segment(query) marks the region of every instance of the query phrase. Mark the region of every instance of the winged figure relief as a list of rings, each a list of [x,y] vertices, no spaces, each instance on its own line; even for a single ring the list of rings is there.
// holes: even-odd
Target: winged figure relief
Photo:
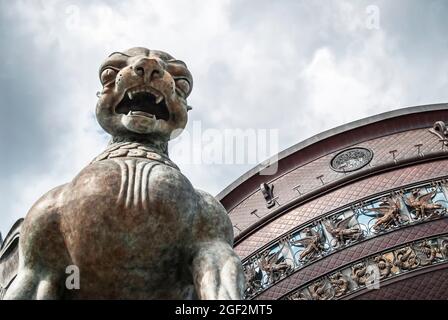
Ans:
[[[355,225],[351,224],[353,221],[354,215],[349,215],[351,216],[346,217],[339,221],[335,221],[331,219],[324,221],[323,223],[327,231],[329,232],[336,242],[336,246],[343,245],[350,241],[356,241],[362,237],[362,232],[357,224]]]
[[[429,192],[425,194],[421,194],[420,190],[414,189],[408,197],[405,197],[405,201],[406,205],[410,207],[414,211],[416,219],[425,218],[432,216],[437,213],[437,211],[444,207],[440,204],[431,202],[437,193],[436,190]]]
[[[268,276],[269,282],[274,282],[280,279],[284,275],[288,273],[293,268],[292,264],[287,262],[285,258],[282,254],[282,249],[277,252],[273,253],[265,253],[260,259],[260,267],[266,272]]]
[[[293,244],[291,245],[304,247],[304,250],[300,254],[300,261],[309,260],[314,258],[323,251],[325,250],[324,246],[325,238],[321,230],[315,230],[308,227],[303,230],[305,235],[305,236],[300,239],[294,240],[290,243]]]
[[[376,231],[390,227],[392,225],[398,225],[402,222],[401,211],[401,203],[399,199],[390,197],[392,198],[384,198],[377,208],[366,208],[365,211],[372,211],[376,213],[377,220],[373,226],[373,229]],[[369,214],[363,213],[367,215]]]
[[[262,280],[263,276],[261,271],[260,270],[256,270],[255,266],[251,263],[248,264],[244,266],[244,271],[246,286],[246,295],[251,295],[257,292],[262,289]]]

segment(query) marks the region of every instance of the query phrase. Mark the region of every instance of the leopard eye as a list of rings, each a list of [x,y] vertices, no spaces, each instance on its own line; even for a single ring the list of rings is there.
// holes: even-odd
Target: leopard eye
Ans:
[[[111,68],[107,68],[103,70],[100,76],[101,83],[104,85],[108,84],[109,83],[114,80],[117,74],[117,71]]]
[[[185,79],[177,79],[176,82],[176,89],[179,89],[184,97],[186,97],[188,94],[190,90],[190,86],[189,82]]]

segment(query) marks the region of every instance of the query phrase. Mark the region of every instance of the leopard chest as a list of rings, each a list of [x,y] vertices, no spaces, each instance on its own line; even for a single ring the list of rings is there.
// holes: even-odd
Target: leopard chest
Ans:
[[[69,241],[78,253],[89,251],[93,254],[99,251],[124,259],[130,259],[138,255],[144,260],[149,260],[172,251],[178,253],[183,245],[191,242],[190,235],[191,227],[197,204],[195,191],[187,179],[176,169],[154,161],[126,158],[101,161],[89,166],[80,173],[68,187],[66,194],[67,198],[63,222],[67,233],[70,237]],[[141,256],[142,249],[148,251],[152,252]]]

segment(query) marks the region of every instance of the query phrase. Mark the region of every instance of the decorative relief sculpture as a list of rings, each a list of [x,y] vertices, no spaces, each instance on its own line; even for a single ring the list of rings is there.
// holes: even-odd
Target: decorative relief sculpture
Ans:
[[[246,288],[245,294],[249,296],[254,294],[258,292],[258,291],[262,289],[262,280],[263,276],[261,271],[257,272],[253,263],[249,263],[244,266],[244,269]]]
[[[448,145],[448,129],[444,121],[438,121],[434,123],[433,128],[429,129],[430,132],[434,134],[442,141],[444,145]]]
[[[422,266],[428,265],[432,263],[436,258],[438,253],[441,252],[440,249],[435,246],[429,241],[423,241],[415,246],[414,249],[417,258]]]
[[[268,277],[268,282],[271,283],[279,280],[291,270],[292,266],[285,261],[284,258],[280,257],[280,251],[272,254],[264,253],[260,259],[260,267],[267,273]]]
[[[429,192],[425,194],[421,194],[421,191],[418,189],[413,189],[409,197],[405,197],[405,203],[410,207],[414,214],[416,219],[425,218],[431,217],[439,212],[444,207],[438,203],[432,203],[432,199],[436,196],[436,190]]]
[[[332,169],[338,172],[350,172],[358,170],[369,164],[373,157],[373,153],[371,150],[364,148],[350,148],[352,149],[345,150],[339,153],[332,159],[330,164]]]
[[[410,270],[415,268],[419,266],[419,261],[417,258],[415,251],[410,247],[405,247],[395,252],[395,258],[396,256],[395,265],[398,267],[403,270]]]
[[[380,280],[381,280],[389,276],[391,272],[393,265],[393,263],[385,256],[381,255],[374,258],[374,261],[376,265],[378,268]]]
[[[334,289],[335,293],[335,297],[340,297],[344,295],[349,289],[349,282],[346,276],[341,273],[340,271],[329,276],[329,280]]]
[[[416,243],[389,250],[379,255],[366,258],[361,261],[354,262],[351,266],[344,267],[329,275],[318,279],[304,286],[298,288],[283,298],[289,300],[306,300],[339,299],[359,290],[366,289],[375,288],[375,280],[379,286],[380,282],[410,272],[432,265],[448,263],[448,256],[442,253],[445,249],[448,241],[447,234],[427,240],[422,240]],[[348,273],[351,277],[346,277]],[[377,278],[375,274],[380,275]],[[310,293],[308,296],[306,292]]]
[[[308,261],[313,259],[325,250],[323,243],[325,242],[324,237],[321,231],[308,227],[303,230],[304,237],[303,235],[301,239],[294,240],[290,243],[294,246],[301,246],[305,248],[300,254],[300,261]]]
[[[314,301],[315,300],[327,300],[332,299],[333,295],[332,292],[331,287],[325,280],[321,279],[322,280],[318,280],[312,284],[308,287],[310,294]]]
[[[318,221],[293,230],[281,237],[277,244],[283,248],[290,248],[292,256],[288,262],[288,268],[283,268],[281,278],[328,254],[376,236],[413,223],[422,223],[425,219],[412,219],[416,211],[425,212],[422,216],[434,218],[444,217],[447,213],[446,206],[448,199],[446,193],[448,189],[447,181],[443,179],[423,184],[417,187],[413,186],[405,189],[387,193],[340,210]],[[414,264],[422,265],[427,261],[432,262],[433,257],[444,256],[448,255],[448,240],[444,241],[436,253],[433,246],[423,245],[419,247],[412,248],[411,252],[403,251],[397,251],[398,256],[385,255],[377,256],[372,263],[378,267],[378,274],[380,279],[389,277],[397,267],[408,268],[414,268]],[[250,292],[246,292],[246,297],[250,298],[263,291],[276,282],[272,277],[265,277],[260,286]],[[354,275],[362,283],[364,277],[368,278],[367,266],[357,265]],[[245,267],[255,263],[253,257],[243,263]],[[259,257],[273,252],[269,249],[257,253]],[[253,279],[254,283],[261,283],[257,279],[261,276],[257,274]],[[351,277],[352,269],[344,276]],[[415,190],[419,190],[418,196]],[[257,262],[260,266],[263,262]],[[437,199],[436,203],[432,202]]]
[[[245,296],[249,297],[260,292],[274,283],[280,280],[293,271],[295,265],[289,245],[288,240],[284,239],[280,241],[281,242],[258,255],[252,258],[250,262],[245,264],[243,268],[246,276],[246,287]]]
[[[305,293],[306,292],[300,291],[298,292],[296,292],[288,297],[287,299],[290,300],[310,300]]]
[[[440,248],[440,252],[442,255],[444,257],[448,259],[448,237],[447,239],[443,239],[441,242]]]
[[[328,219],[323,223],[327,230],[331,235],[334,238],[335,242],[334,246],[342,246],[351,241],[355,241],[359,240],[362,236],[362,232],[359,227],[356,223],[351,225],[350,223],[354,220],[354,215],[351,215],[338,221],[332,221],[332,219]]]
[[[244,286],[244,276],[240,260],[232,249],[233,229],[224,207],[211,195],[195,189],[169,158],[167,152],[168,141],[179,135],[186,125],[188,106],[186,100],[192,89],[192,77],[185,64],[166,53],[142,48],[133,48],[126,51],[113,53],[102,64],[99,74],[103,88],[96,107],[96,116],[103,129],[113,136],[108,148],[70,182],[47,193],[34,205],[23,222],[20,238],[20,260],[17,276],[4,295],[6,299],[81,299],[90,298],[119,299],[241,299]],[[80,285],[78,290],[65,289],[66,268],[72,265],[79,267]]]
[[[401,211],[400,213],[401,207],[400,200],[396,198],[388,197],[389,198],[384,198],[377,208],[370,208],[366,210],[371,211],[375,211],[379,216],[374,225],[373,224],[373,229],[377,231],[382,229],[386,229],[392,226],[398,226],[401,222]]]
[[[352,267],[352,278],[358,285],[362,286],[366,285],[371,276],[371,275],[367,269],[367,265],[366,262],[360,262]]]

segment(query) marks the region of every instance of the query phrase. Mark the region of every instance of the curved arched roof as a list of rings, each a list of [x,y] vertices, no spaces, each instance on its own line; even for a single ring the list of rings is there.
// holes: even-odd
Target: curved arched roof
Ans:
[[[426,117],[421,115],[437,112],[442,114],[448,110],[448,103],[443,103],[439,104],[434,104],[402,108],[357,120],[317,134],[286,149],[270,159],[266,163],[277,161],[279,168],[278,172],[271,177],[259,175],[266,167],[261,164],[258,165],[242,175],[222,191],[216,196],[224,205],[228,210],[232,203],[237,202],[247,194],[252,191],[258,186],[260,181],[274,178],[279,176],[291,167],[287,163],[292,156],[302,153],[309,153],[306,149],[315,148],[312,157],[316,158],[319,154],[328,153],[329,141],[342,137],[346,140],[355,139],[362,136],[365,139],[374,137],[375,131],[382,130],[381,135],[385,135],[406,130],[413,128],[419,128],[432,125],[434,121],[434,116]],[[375,127],[375,130],[362,130],[368,127]],[[230,202],[228,198],[234,198]]]

